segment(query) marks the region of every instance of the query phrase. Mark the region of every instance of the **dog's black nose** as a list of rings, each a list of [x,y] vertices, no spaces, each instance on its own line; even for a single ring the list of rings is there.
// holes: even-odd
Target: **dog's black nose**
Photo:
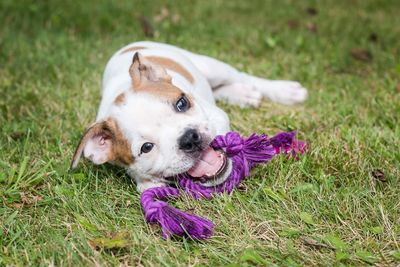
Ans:
[[[202,140],[201,136],[196,129],[189,129],[184,132],[184,134],[179,138],[178,142],[179,146],[180,149],[186,152],[191,152],[200,151],[201,149],[201,144]]]

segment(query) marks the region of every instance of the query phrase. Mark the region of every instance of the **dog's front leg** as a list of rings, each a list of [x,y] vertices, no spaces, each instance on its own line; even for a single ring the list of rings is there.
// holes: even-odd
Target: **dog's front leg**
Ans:
[[[128,168],[127,173],[130,177],[132,181],[135,181],[137,190],[140,193],[148,189],[156,187],[161,187],[166,186],[166,182],[160,179],[156,179],[151,177],[142,177],[138,175],[135,171],[129,169]]]
[[[143,192],[148,189],[156,187],[161,187],[166,186],[166,183],[165,183],[161,181],[156,181],[148,179],[143,179],[137,178],[135,177],[138,192],[142,193]]]
[[[166,184],[162,182],[147,181],[143,181],[139,183],[137,183],[137,188],[138,192],[142,193],[144,191],[151,188],[157,187],[161,187],[166,186]]]

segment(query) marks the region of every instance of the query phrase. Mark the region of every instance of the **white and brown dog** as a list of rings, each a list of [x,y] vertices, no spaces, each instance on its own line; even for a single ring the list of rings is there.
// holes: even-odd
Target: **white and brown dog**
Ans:
[[[276,102],[290,105],[304,101],[307,96],[307,90],[298,83],[290,81],[273,81],[256,77],[240,72],[227,64],[209,57],[192,53],[170,45],[146,41],[133,43],[117,51],[108,62],[104,73],[102,85],[102,98],[96,121],[84,134],[73,157],[71,168],[75,168],[83,155],[95,164],[111,163],[124,167],[130,176],[136,180],[138,190],[142,191],[148,188],[165,185],[169,177],[186,172],[207,186],[215,185],[223,182],[230,170],[230,163],[221,152],[215,151],[208,146],[215,135],[224,134],[230,130],[228,115],[215,105],[215,99],[223,100],[236,105],[257,107],[264,96]]]

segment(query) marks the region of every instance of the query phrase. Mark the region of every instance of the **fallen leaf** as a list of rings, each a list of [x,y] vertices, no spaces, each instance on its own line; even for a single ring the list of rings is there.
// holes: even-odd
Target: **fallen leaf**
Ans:
[[[397,92],[400,93],[400,83],[398,83],[396,87],[397,88]]]
[[[20,194],[21,200],[23,204],[30,205],[35,204],[43,199],[43,197],[39,195],[34,195],[31,193],[27,193],[21,192]]]
[[[129,237],[129,233],[126,231],[122,231],[120,232],[112,233],[109,237],[105,237],[97,238],[88,241],[89,246],[92,248],[116,249],[120,248],[124,248],[130,245]]]
[[[314,239],[307,237],[303,237],[302,240],[305,245],[319,249],[324,248],[333,249],[332,247],[325,244],[321,243]]]
[[[96,244],[91,240],[88,240],[87,243],[92,250],[96,250],[97,248]]]
[[[371,33],[368,38],[369,41],[376,43],[378,40],[378,35],[375,33]]]
[[[312,16],[314,16],[318,14],[318,10],[316,8],[312,7],[308,7],[307,9],[306,7],[306,13]]]
[[[145,36],[150,38],[154,37],[154,30],[148,18],[144,16],[140,16],[139,19],[140,24],[143,32]]]
[[[353,58],[357,60],[366,62],[370,62],[372,59],[373,58],[371,53],[366,49],[362,48],[354,48],[351,50],[351,54]]]
[[[288,19],[287,24],[290,29],[295,29],[299,28],[300,24],[298,20],[294,20],[295,19],[291,20],[289,20]]]
[[[39,195],[35,195],[31,193],[20,192],[18,201],[11,203],[10,206],[14,208],[21,208],[25,206],[28,206],[33,205],[37,203],[43,199],[43,197]]]
[[[17,132],[12,132],[10,135],[11,138],[16,141],[21,139],[22,138],[26,136],[26,133],[25,132],[15,131]]]
[[[376,169],[372,171],[371,174],[375,179],[380,181],[383,182],[387,182],[387,180],[383,171],[379,169]]]
[[[311,22],[306,25],[307,30],[309,30],[311,32],[316,33],[318,30],[318,28],[316,24]]]
[[[11,203],[10,206],[17,209],[21,208],[23,205],[22,203]]]

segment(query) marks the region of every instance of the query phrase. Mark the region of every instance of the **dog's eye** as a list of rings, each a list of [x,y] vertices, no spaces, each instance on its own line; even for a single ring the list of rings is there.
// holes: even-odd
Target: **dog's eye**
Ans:
[[[141,148],[141,153],[147,153],[151,151],[154,146],[154,144],[149,142],[147,142],[143,144]]]
[[[177,112],[183,112],[187,111],[190,107],[190,104],[186,96],[183,95],[175,104],[175,108]]]

